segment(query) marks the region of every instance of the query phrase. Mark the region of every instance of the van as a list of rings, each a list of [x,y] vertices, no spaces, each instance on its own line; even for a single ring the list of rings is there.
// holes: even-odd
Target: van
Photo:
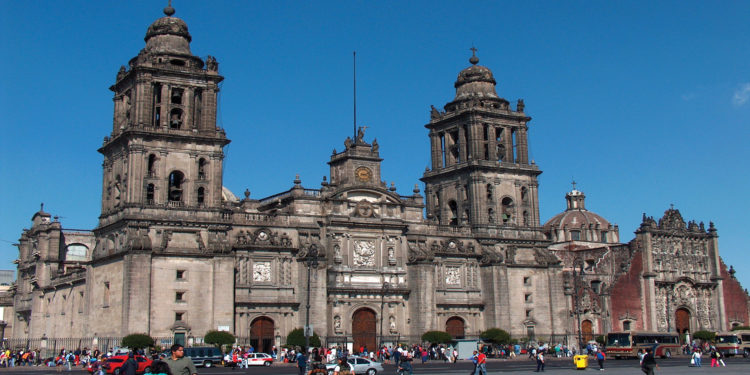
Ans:
[[[192,360],[193,364],[197,366],[202,366],[208,368],[221,363],[223,359],[222,353],[219,348],[213,347],[184,347],[184,355]]]

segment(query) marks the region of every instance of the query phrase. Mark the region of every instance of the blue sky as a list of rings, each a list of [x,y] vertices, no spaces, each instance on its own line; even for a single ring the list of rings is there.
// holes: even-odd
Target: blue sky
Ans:
[[[522,97],[531,120],[529,136],[530,155],[544,172],[540,177],[540,212],[544,221],[565,208],[564,197],[574,177],[587,196],[587,207],[620,226],[621,240],[630,241],[643,213],[659,218],[673,203],[687,220],[714,221],[718,229],[721,254],[727,264],[734,265],[745,288],[750,286],[750,261],[746,255],[750,146],[750,1],[579,2],[575,1],[508,2],[494,1],[335,1],[173,1],[177,16],[189,23],[193,54],[216,56],[223,76],[218,121],[233,142],[226,148],[224,184],[238,195],[248,187],[256,199],[288,189],[298,173],[305,187],[318,188],[332,149],[343,149],[343,141],[352,131],[352,50],[358,53],[358,121],[368,127],[367,140],[377,136],[383,159],[383,177],[408,195],[430,161],[426,124],[431,104],[440,108],[454,96],[453,84],[459,71],[469,65],[470,47],[476,45],[481,63],[494,71],[499,95],[513,102]],[[41,203],[68,228],[93,229],[100,209],[102,156],[95,152],[111,129],[113,103],[109,88],[119,68],[143,48],[146,29],[161,13],[166,1],[3,1],[0,22],[2,47],[0,91],[0,182],[0,269],[11,269],[18,253],[13,245]]]

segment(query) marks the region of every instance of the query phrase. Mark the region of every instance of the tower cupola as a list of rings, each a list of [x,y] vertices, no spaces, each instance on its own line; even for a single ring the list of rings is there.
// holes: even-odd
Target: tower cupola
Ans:
[[[460,72],[454,86],[456,89],[455,101],[470,99],[483,99],[487,98],[500,99],[495,90],[496,82],[490,69],[481,65],[477,65],[479,60],[475,53],[476,49],[471,49],[475,52],[469,60],[472,65]]]
[[[169,6],[164,9],[165,17],[160,18],[150,25],[144,39],[146,42],[146,51],[158,54],[168,54],[191,55],[190,47],[191,37],[189,33],[187,24],[181,19],[173,16],[175,12],[174,8]]]

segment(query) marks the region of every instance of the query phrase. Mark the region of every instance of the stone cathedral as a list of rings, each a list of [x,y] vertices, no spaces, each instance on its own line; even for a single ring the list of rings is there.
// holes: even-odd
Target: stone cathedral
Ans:
[[[494,74],[473,55],[454,83],[456,96],[441,109],[431,108],[425,134],[430,146],[431,164],[411,193],[402,196],[383,182],[378,140],[367,138],[363,128],[329,156],[330,174],[319,189],[306,188],[298,178],[290,189],[262,199],[238,198],[222,185],[223,161],[231,130],[216,125],[218,84],[223,80],[216,57],[201,58],[191,53],[188,26],[169,8],[146,31],[144,48],[118,71],[112,89],[114,105],[113,127],[98,150],[103,155],[101,209],[98,226],[91,231],[67,230],[58,219],[40,208],[19,240],[18,279],[12,288],[14,317],[5,335],[16,338],[61,337],[117,337],[132,333],[147,333],[154,337],[202,337],[208,330],[226,330],[251,341],[261,352],[282,344],[291,330],[305,326],[308,303],[310,326],[326,343],[375,346],[379,343],[418,342],[420,335],[429,330],[445,331],[457,338],[476,338],[480,332],[497,326],[516,336],[575,343],[579,330],[587,337],[628,329],[668,331],[723,330],[748,323],[748,296],[719,257],[717,228],[685,219],[672,207],[658,220],[645,215],[633,241],[622,243],[618,227],[585,208],[585,195],[574,187],[565,197],[566,209],[545,223],[540,216],[538,195],[540,168],[528,156],[530,121],[521,99],[512,104],[497,94]]]

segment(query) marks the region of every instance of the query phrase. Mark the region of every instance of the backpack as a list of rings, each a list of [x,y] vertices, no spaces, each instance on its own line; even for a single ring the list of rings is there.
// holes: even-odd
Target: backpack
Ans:
[[[604,356],[601,351],[599,351],[596,356],[597,360],[603,360],[604,358]]]

